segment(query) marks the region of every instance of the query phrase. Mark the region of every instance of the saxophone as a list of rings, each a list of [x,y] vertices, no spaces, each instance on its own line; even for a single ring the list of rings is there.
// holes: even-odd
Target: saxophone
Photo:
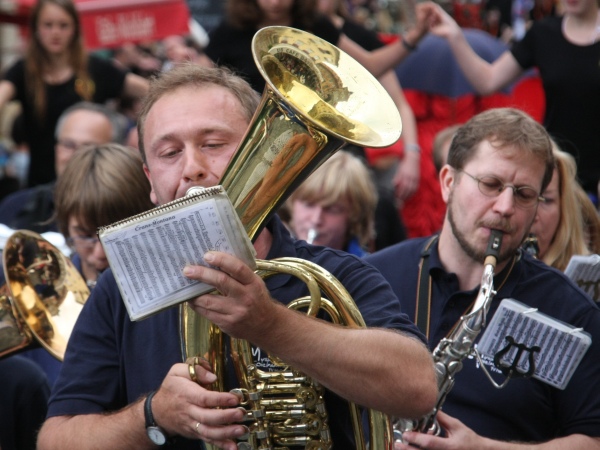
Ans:
[[[475,340],[485,325],[487,313],[495,293],[493,283],[494,270],[498,259],[502,238],[501,232],[492,230],[485,257],[483,274],[480,289],[477,297],[469,313],[463,316],[447,337],[441,340],[433,352],[433,356],[438,387],[438,398],[435,406],[432,411],[419,419],[399,419],[394,422],[394,439],[398,442],[403,442],[402,434],[407,431],[417,431],[439,435],[441,430],[436,418],[438,412],[442,407],[447,395],[454,386],[456,374],[462,369],[462,362],[464,358],[472,354]]]

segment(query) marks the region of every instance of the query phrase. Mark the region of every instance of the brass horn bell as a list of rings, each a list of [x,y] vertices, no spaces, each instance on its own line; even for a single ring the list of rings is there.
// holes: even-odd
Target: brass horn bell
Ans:
[[[53,245],[37,233],[25,230],[15,231],[8,239],[3,252],[3,265],[6,282],[0,289],[0,358],[28,349],[40,346],[47,350],[55,358],[62,362],[68,340],[78,315],[89,295],[89,289],[73,263]]]

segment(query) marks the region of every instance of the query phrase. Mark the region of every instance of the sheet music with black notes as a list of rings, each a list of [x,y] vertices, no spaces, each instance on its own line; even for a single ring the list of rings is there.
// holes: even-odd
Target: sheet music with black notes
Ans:
[[[535,366],[533,377],[559,389],[565,388],[585,353],[591,344],[591,338],[589,333],[553,318],[513,299],[504,299],[501,303],[485,330],[477,347],[479,352],[493,360],[495,355],[504,350],[506,354],[499,359],[501,365],[510,366],[513,362],[519,351],[521,351],[517,365],[519,372],[526,373],[530,370],[530,357],[532,353]],[[511,337],[513,341],[521,346],[510,345],[507,336]],[[539,347],[538,351],[531,351],[535,346]]]
[[[596,254],[590,255],[574,255],[569,262],[565,270],[565,274],[577,285],[591,297],[595,302],[600,302],[600,255]]]
[[[161,310],[215,289],[210,285],[189,279],[183,275],[182,270],[187,264],[206,265],[203,258],[205,253],[212,250],[236,255],[252,268],[256,268],[254,248],[230,200],[221,186],[215,186],[184,197],[148,211],[99,229],[98,233],[131,319],[135,322]]]

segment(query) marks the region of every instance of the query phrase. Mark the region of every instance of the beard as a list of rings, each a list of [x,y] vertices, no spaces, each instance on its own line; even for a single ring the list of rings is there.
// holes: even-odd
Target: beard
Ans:
[[[486,257],[487,246],[484,248],[479,248],[469,242],[467,235],[458,226],[455,219],[455,213],[454,209],[453,192],[450,191],[447,206],[447,213],[448,219],[452,233],[464,252],[472,259],[478,262],[483,263]],[[536,215],[533,215],[531,222],[524,232],[522,237],[519,241],[518,245],[509,247],[505,242],[501,247],[497,263],[499,264],[509,260],[515,253],[527,235],[530,227]],[[512,227],[509,220],[501,219],[494,222],[480,222],[478,224],[487,228],[500,230],[504,233],[508,233],[512,232]]]

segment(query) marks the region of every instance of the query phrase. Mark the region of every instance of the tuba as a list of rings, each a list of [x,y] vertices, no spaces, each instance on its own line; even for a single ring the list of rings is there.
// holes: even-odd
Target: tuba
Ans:
[[[41,346],[57,359],[62,361],[68,340],[78,315],[89,295],[89,289],[73,263],[54,246],[37,233],[25,230],[20,230],[13,233],[8,239],[3,251],[3,265],[6,282],[0,289],[0,358],[27,349]]]
[[[364,147],[384,147],[392,144],[400,137],[401,121],[397,108],[379,82],[359,64],[336,47],[309,33],[286,27],[266,27],[257,32],[252,41],[253,58],[267,83],[260,104],[245,135],[220,182],[228,194],[249,237],[254,240],[265,224],[294,189],[344,144],[351,143]],[[228,338],[236,374],[250,432],[237,447],[241,449],[286,449],[292,447],[311,449],[330,449],[333,445],[328,426],[328,415],[323,399],[324,389],[318,383],[281,361],[271,358],[280,370],[276,372],[262,372],[253,362],[251,346],[247,341],[229,338],[215,325],[182,304],[180,308],[180,326],[183,358],[197,357],[206,358],[217,378],[211,389],[224,391],[225,342]],[[365,327],[364,322],[352,298],[339,281],[319,266],[298,258],[284,258],[271,261],[257,261],[258,272],[263,278],[285,273],[298,277],[306,283],[311,296],[295,300],[287,307],[304,310],[313,317],[321,309],[327,312],[334,322],[351,327]],[[380,412],[369,410],[370,444],[365,443],[360,410],[356,405],[349,403],[357,449],[385,450],[393,447],[393,435],[390,419]],[[209,450],[215,447],[205,444]]]

